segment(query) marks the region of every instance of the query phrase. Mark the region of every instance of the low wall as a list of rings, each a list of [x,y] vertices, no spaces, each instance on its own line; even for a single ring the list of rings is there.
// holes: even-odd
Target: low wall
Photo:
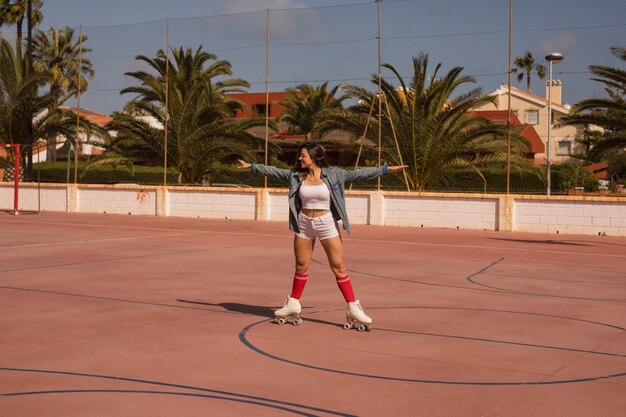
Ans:
[[[352,224],[364,224],[435,228],[451,228],[483,230],[626,236],[626,197],[508,195],[346,191],[347,210]],[[200,187],[171,187],[120,185],[78,185],[21,183],[19,191],[19,210],[24,211],[55,211],[208,218],[288,221],[287,189],[268,189]],[[0,183],[0,210],[13,209],[13,183]]]

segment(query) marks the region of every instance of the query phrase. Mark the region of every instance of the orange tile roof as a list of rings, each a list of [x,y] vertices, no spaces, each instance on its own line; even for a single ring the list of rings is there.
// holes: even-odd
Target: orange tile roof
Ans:
[[[79,108],[78,111],[74,108],[65,106],[60,106],[59,108],[72,111],[74,114],[78,113],[80,116],[85,118],[93,123],[97,124],[101,126],[105,126],[112,121],[112,117],[102,114],[90,109]]]
[[[584,167],[588,170],[594,173],[595,177],[599,179],[607,179],[609,178],[608,171],[608,162],[606,161],[602,161],[595,164],[594,164]]]
[[[512,129],[515,133],[525,138],[529,142],[530,148],[530,152],[534,154],[545,152],[545,146],[543,142],[532,125],[528,124],[522,124],[512,111],[510,117]],[[473,110],[468,113],[476,117],[481,117],[495,122],[504,124],[507,120],[507,110]]]

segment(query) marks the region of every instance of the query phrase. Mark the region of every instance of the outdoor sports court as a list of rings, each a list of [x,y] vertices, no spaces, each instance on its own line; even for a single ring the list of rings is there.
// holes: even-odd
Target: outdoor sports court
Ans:
[[[318,243],[302,301],[304,323],[300,326],[271,324],[274,309],[280,307],[290,290],[293,273],[292,235],[285,222],[239,221],[87,214],[48,213],[12,215],[0,212],[2,259],[0,268],[0,416],[186,416],[452,416],[475,417],[569,416],[602,417],[623,416],[626,405],[626,238],[367,226],[354,225],[351,236],[343,234],[348,268],[357,296],[375,323],[373,332],[344,331],[345,304]]]

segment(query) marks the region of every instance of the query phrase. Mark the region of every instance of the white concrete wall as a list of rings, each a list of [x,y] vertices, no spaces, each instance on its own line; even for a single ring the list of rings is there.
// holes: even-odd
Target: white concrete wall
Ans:
[[[268,214],[269,214],[268,220],[284,221],[287,222],[289,217],[289,213],[288,194],[286,189],[282,191],[275,189],[270,191],[269,206]]]
[[[346,202],[351,224],[368,224],[413,227],[445,228],[575,234],[626,236],[626,197],[505,195],[346,191]],[[287,189],[243,189],[200,187],[173,187],[169,188],[122,185],[77,185],[20,183],[19,204],[20,211],[58,211],[163,216],[265,220],[286,222],[288,218]],[[13,210],[13,183],[0,183],[0,210]]]
[[[20,210],[37,211],[45,206],[48,211],[67,211],[67,189],[64,185],[60,187],[54,185],[42,184],[41,187],[21,187],[19,190],[19,206]],[[13,184],[9,187],[0,186],[0,208],[5,209],[13,208]],[[0,183],[1,184],[9,184],[7,183]]]
[[[385,197],[385,225],[417,227],[464,228],[482,230],[498,230],[498,198],[494,197],[490,199],[475,198],[458,196],[451,197],[432,197],[424,196],[420,198],[408,195]]]
[[[515,223],[517,231],[575,234],[606,234],[622,236],[626,236],[626,206],[624,202],[572,200],[551,201],[531,200],[516,201],[516,216]]]
[[[169,216],[186,217],[211,218],[234,219],[242,219],[255,220],[255,207],[256,195],[252,192],[244,193],[240,192],[216,191],[211,191],[208,187],[201,190],[191,187],[183,187],[168,190],[167,212]]]
[[[155,188],[149,189],[139,187],[129,188],[116,188],[119,186],[109,186],[101,188],[95,187],[90,187],[86,188],[79,186],[77,196],[77,212],[100,213],[142,215],[155,215],[157,201]]]

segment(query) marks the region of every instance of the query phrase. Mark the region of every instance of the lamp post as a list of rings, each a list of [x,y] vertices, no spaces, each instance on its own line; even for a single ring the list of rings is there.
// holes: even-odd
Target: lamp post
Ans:
[[[544,58],[549,62],[549,71],[548,102],[547,131],[547,150],[546,154],[547,164],[547,195],[549,196],[551,193],[551,135],[552,113],[552,102],[551,98],[552,86],[552,67],[553,63],[560,63],[563,59],[563,55],[557,52],[553,52],[549,54]]]

